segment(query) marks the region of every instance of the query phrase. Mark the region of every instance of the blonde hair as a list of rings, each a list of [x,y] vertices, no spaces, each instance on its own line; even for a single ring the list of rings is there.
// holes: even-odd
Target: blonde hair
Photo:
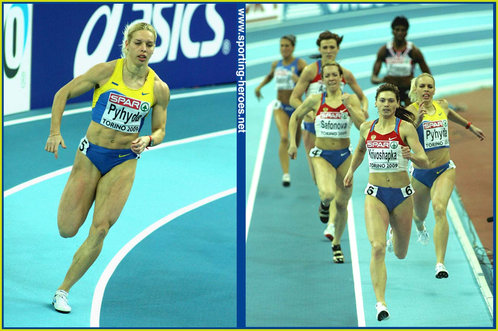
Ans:
[[[155,29],[152,25],[145,22],[140,22],[132,25],[126,25],[123,32],[123,42],[121,46],[122,55],[123,59],[127,55],[128,51],[126,48],[126,41],[130,42],[133,34],[134,33],[138,31],[145,30],[151,32],[154,36],[154,44],[157,38],[157,33]]]
[[[418,76],[412,79],[411,82],[410,90],[408,95],[409,97],[411,102],[416,102],[417,100],[416,90],[418,82],[421,77],[430,77],[433,81],[435,87],[435,80],[433,76],[431,74],[427,73],[423,73]]]

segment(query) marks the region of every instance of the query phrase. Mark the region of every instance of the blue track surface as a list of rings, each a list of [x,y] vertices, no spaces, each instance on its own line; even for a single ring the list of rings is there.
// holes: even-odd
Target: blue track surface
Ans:
[[[50,303],[55,290],[63,278],[74,253],[86,237],[91,220],[87,220],[76,237],[69,239],[59,237],[56,221],[58,203],[69,173],[65,172],[19,190],[4,191],[3,258],[3,327],[90,327],[91,314],[100,313],[100,320],[95,321],[107,327],[130,326],[157,327],[192,327],[201,325],[212,327],[232,327],[236,325],[235,309],[236,303],[235,262],[236,232],[235,201],[236,158],[236,138],[230,105],[234,105],[232,86],[195,89],[207,95],[198,96],[187,91],[173,91],[168,113],[165,143],[144,153],[138,163],[135,181],[128,201],[118,221],[109,232],[100,256],[85,275],[72,289],[69,298],[73,311],[68,315],[56,314]],[[71,165],[79,138],[84,135],[90,116],[90,112],[63,117],[62,132],[69,149],[61,151],[59,160],[43,150],[49,126],[49,119],[11,125],[4,128],[4,189],[19,188],[19,184],[52,171]],[[199,205],[187,213],[174,218],[138,243],[121,262],[111,276],[102,303],[102,311],[92,308],[92,298],[97,294],[96,285],[109,264],[122,248],[150,226],[177,211],[210,197],[214,197],[210,203]],[[28,118],[32,113],[4,118],[6,123],[17,118]],[[196,116],[192,116],[191,107],[202,109]],[[142,135],[150,131],[150,123],[142,129]],[[25,161],[29,155],[31,162],[27,165]],[[203,294],[193,294],[202,288]],[[222,302],[211,304],[221,298]],[[195,138],[187,141],[183,138]]]

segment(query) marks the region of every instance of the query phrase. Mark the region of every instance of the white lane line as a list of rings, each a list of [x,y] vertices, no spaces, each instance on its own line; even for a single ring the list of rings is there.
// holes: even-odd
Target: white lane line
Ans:
[[[160,149],[177,145],[190,143],[217,137],[230,134],[235,134],[237,129],[229,129],[225,130],[201,135],[173,141],[163,143],[154,147],[150,148],[150,150]],[[72,166],[68,166],[70,167],[63,168],[35,178],[4,191],[4,198],[10,195],[18,192],[24,189],[63,174],[71,171]]]
[[[472,246],[468,238],[460,217],[456,209],[452,199],[450,199],[448,205],[448,213],[450,217],[450,221],[453,225],[455,229],[458,238],[460,242],[471,267],[478,285],[492,317],[493,317],[493,304],[494,300],[493,295],[489,287],[484,274],[482,270],[481,266]]]
[[[254,168],[249,192],[247,200],[246,209],[246,240],[247,240],[251,219],[254,206],[255,198],[259,182],[263,160],[266,148],[270,127],[273,109],[274,100],[268,104],[266,108],[258,150]]]
[[[208,95],[224,93],[233,92],[237,91],[235,87],[225,87],[211,90],[191,92],[184,93],[175,95],[171,95],[171,100],[187,98]],[[26,123],[51,118],[51,113],[47,114],[32,116],[25,118],[7,121],[4,122],[4,127],[13,125]],[[64,111],[63,116],[67,116],[92,111],[90,106]]]
[[[10,189],[4,191],[4,198],[5,198],[24,189],[37,184],[44,181],[60,175],[71,171],[72,167],[73,166],[68,166],[70,167],[63,168],[49,173],[30,180],[21,184],[18,185]]]
[[[157,229],[178,217],[186,213],[209,203],[227,196],[236,193],[236,187],[230,189],[213,195],[203,199],[177,210],[152,224],[138,234],[121,248],[106,267],[101,276],[97,284],[93,295],[90,320],[90,327],[99,327],[100,317],[100,313],[104,292],[107,284],[112,275],[119,264],[130,251],[138,244]]]
[[[363,300],[361,282],[361,278],[359,260],[355,227],[354,211],[353,206],[352,199],[350,199],[348,205],[348,229],[350,246],[352,266],[355,295],[357,313],[358,327],[364,327],[366,326]]]

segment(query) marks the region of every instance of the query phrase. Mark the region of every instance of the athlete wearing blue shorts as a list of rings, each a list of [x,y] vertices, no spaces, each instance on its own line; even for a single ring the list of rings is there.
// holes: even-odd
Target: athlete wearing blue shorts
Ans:
[[[351,187],[353,180],[353,173],[361,164],[366,154],[368,154],[369,170],[368,184],[365,190],[365,222],[368,239],[371,244],[370,272],[376,300],[377,320],[381,321],[389,318],[385,295],[386,290],[387,278],[385,255],[387,245],[387,251],[394,251],[397,258],[402,259],[407,255],[412,225],[413,203],[412,195],[414,191],[410,184],[407,168],[409,159],[420,167],[429,167],[428,159],[418,139],[416,131],[412,124],[413,115],[405,109],[399,107],[400,97],[398,88],[391,84],[383,84],[376,90],[375,103],[380,117],[374,121],[364,122],[360,128],[360,138],[349,168],[344,180],[344,186]],[[386,241],[386,232],[389,232],[389,240]],[[392,230],[388,231],[390,225]]]
[[[95,65],[85,73],[73,79],[59,90],[54,97],[50,132],[45,149],[57,158],[59,145],[66,148],[61,132],[61,120],[67,100],[94,89],[92,108],[92,119],[85,136],[80,142],[72,170],[60,200],[57,217],[57,222],[60,235],[65,238],[74,237],[87,218],[91,206],[95,205],[88,237],[76,252],[64,279],[55,293],[52,303],[56,311],[63,313],[72,312],[68,300],[68,292],[72,287],[87,271],[99,255],[105,238],[112,225],[116,222],[128,198],[134,180],[138,156],[148,147],[163,141],[165,133],[166,111],[170,96],[169,88],[148,65],[150,59],[154,51],[157,34],[154,28],[148,23],[136,23],[126,28],[122,47],[124,58]],[[151,135],[138,135],[145,119],[151,113]],[[59,266],[49,266],[57,270]]]
[[[341,66],[336,63],[323,64],[321,75],[323,82],[327,88],[325,93],[309,95],[293,114],[290,122],[291,144],[289,148],[289,155],[294,158],[298,148],[293,142],[298,123],[307,114],[312,113],[316,135],[315,146],[309,150],[308,156],[312,164],[320,198],[320,204],[318,210],[319,217],[322,222],[327,224],[324,234],[331,242],[333,254],[333,262],[338,263],[344,263],[344,256],[341,249],[340,242],[347,220],[347,205],[353,190],[342,185],[342,179],[348,167],[351,153],[350,148],[350,130],[353,123],[358,128],[365,119],[359,99],[356,95],[342,94],[341,83],[344,78]],[[329,212],[330,203],[334,203],[333,213]]]
[[[271,71],[258,86],[255,90],[256,97],[259,99],[262,97],[260,89],[274,78],[277,91],[277,99],[273,101],[268,106],[273,112],[274,119],[278,129],[280,137],[280,142],[278,151],[280,163],[282,171],[282,186],[289,187],[291,182],[289,160],[287,153],[289,142],[289,134],[288,130],[289,120],[295,110],[290,104],[289,99],[299,75],[306,65],[304,60],[293,56],[296,41],[296,37],[292,35],[285,35],[280,40],[280,51],[282,59],[272,63]],[[300,140],[300,132],[296,139]]]
[[[449,273],[444,263],[449,234],[449,226],[446,214],[448,204],[455,184],[456,174],[455,166],[450,157],[449,120],[467,129],[483,141],[484,135],[482,131],[451,109],[446,100],[433,100],[436,88],[434,77],[427,73],[423,73],[411,81],[410,97],[413,102],[407,108],[416,118],[416,127],[420,143],[425,150],[431,165],[431,169],[421,169],[415,165],[412,174],[412,184],[416,191],[414,198],[414,221],[417,229],[418,241],[424,245],[429,244],[429,235],[425,223],[431,201],[434,213],[435,225],[434,223],[433,239],[436,256],[435,277],[440,279],[449,277]]]

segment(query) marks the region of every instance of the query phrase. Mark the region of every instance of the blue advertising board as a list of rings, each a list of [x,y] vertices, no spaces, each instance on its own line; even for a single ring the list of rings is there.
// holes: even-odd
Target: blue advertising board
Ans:
[[[76,76],[81,74],[94,65],[121,57],[121,46],[123,42],[123,32],[126,25],[142,21],[152,24],[156,29],[158,35],[155,52],[148,65],[173,89],[195,87],[216,84],[231,83],[235,82],[236,49],[235,44],[236,4],[227,3],[209,4],[155,3],[33,3],[31,102],[32,109],[50,106],[54,95],[59,88]],[[88,93],[70,101],[79,102],[91,100]]]

